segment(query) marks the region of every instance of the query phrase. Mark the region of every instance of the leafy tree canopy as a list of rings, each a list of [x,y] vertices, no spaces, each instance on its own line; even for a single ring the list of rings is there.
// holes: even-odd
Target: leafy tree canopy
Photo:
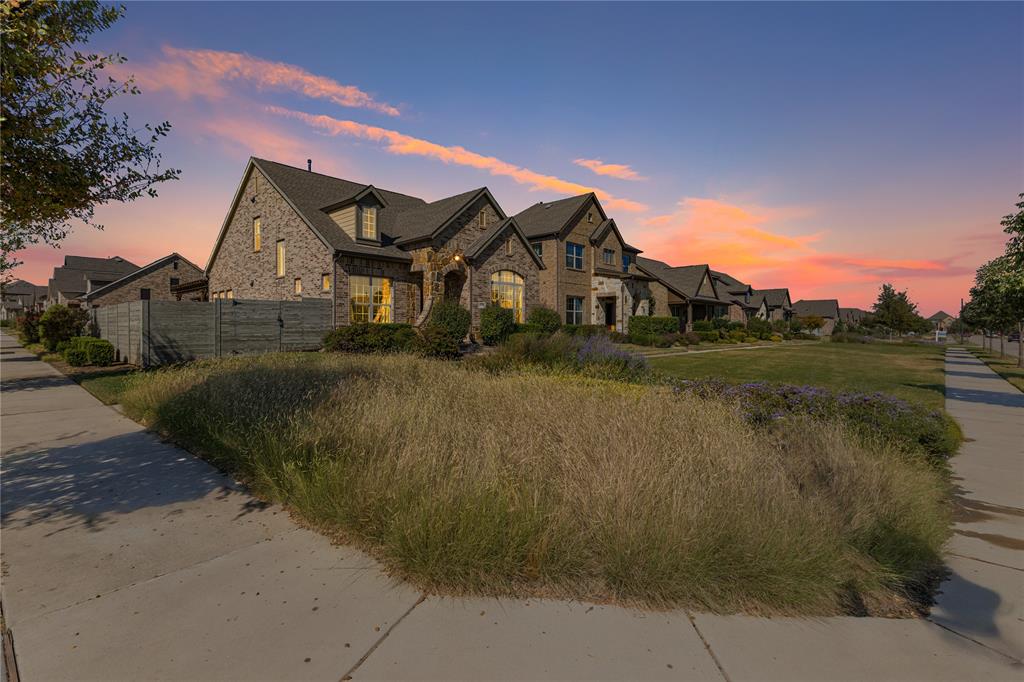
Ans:
[[[170,131],[170,122],[134,128],[125,114],[108,114],[106,107],[116,96],[139,94],[131,78],[121,82],[103,70],[126,61],[121,55],[84,52],[80,49],[92,34],[107,28],[123,15],[125,8],[102,4],[96,0],[57,2],[53,0],[7,0],[0,4],[0,31],[3,57],[0,67],[0,144],[0,210],[2,214],[0,278],[18,264],[13,253],[38,242],[56,245],[67,235],[74,219],[102,229],[93,219],[95,206],[111,202],[129,202],[144,195],[156,196],[155,184],[179,177],[178,169],[160,169],[161,156],[156,150],[156,142]]]
[[[872,323],[884,327],[901,334],[911,331],[919,332],[926,330],[929,326],[917,312],[917,305],[910,300],[906,290],[897,292],[892,284],[886,283],[881,287],[877,301],[873,305]]]

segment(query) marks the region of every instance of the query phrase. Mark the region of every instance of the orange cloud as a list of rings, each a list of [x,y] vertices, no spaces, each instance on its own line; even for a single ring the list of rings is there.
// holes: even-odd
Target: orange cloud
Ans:
[[[952,259],[892,258],[861,254],[845,255],[819,250],[817,243],[824,237],[821,233],[798,235],[788,234],[779,228],[796,218],[810,215],[809,209],[797,207],[775,208],[731,203],[709,198],[690,197],[680,201],[675,212],[642,220],[642,229],[631,240],[644,248],[649,256],[677,265],[706,262],[760,288],[789,287],[794,298],[840,296],[842,305],[867,305],[879,283],[887,278],[895,281],[938,280],[963,276],[969,270],[955,264]]]
[[[341,120],[323,115],[315,115],[274,106],[266,109],[272,113],[298,120],[331,135],[344,135],[381,143],[389,153],[401,155],[413,155],[433,158],[443,162],[471,167],[486,171],[493,175],[507,177],[534,190],[548,190],[568,195],[576,195],[593,191],[608,209],[635,212],[642,212],[649,209],[645,204],[614,196],[608,192],[526,169],[490,156],[482,155],[459,146],[445,146],[398,132],[349,120]]]
[[[608,164],[598,159],[586,159],[580,158],[574,160],[573,163],[579,166],[586,168],[599,175],[612,177],[625,180],[644,180],[645,178],[634,171],[629,165],[621,164]]]
[[[144,89],[169,89],[183,99],[199,96],[215,99],[226,96],[223,83],[227,81],[244,81],[254,84],[257,88],[295,92],[311,98],[326,100],[345,107],[368,109],[396,117],[401,113],[397,107],[377,100],[356,86],[342,84],[331,78],[313,74],[300,67],[288,63],[270,61],[242,53],[212,50],[194,50],[163,46],[163,52],[167,59],[154,63],[134,67],[118,66],[115,70],[121,75],[134,74],[138,85]]]

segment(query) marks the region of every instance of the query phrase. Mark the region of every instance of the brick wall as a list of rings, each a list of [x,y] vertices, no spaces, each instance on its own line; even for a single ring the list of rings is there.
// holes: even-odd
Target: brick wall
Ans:
[[[255,167],[243,187],[242,196],[231,218],[219,250],[209,269],[209,290],[212,297],[217,292],[232,290],[234,298],[256,300],[299,300],[303,298],[330,298],[330,292],[321,289],[321,275],[332,272],[332,250],[324,244]],[[276,241],[285,240],[285,273],[283,277],[276,276]],[[254,252],[252,223],[255,216],[261,219],[261,250]],[[294,278],[302,278],[302,295],[294,293]]]
[[[89,300],[90,306],[96,307],[134,301],[141,300],[141,290],[145,288],[150,290],[150,300],[177,300],[170,290],[170,278],[177,278],[182,283],[199,279],[203,276],[203,271],[183,260],[174,260],[155,270],[101,295]]]
[[[349,276],[356,275],[391,278],[393,287],[392,312],[392,323],[414,323],[420,311],[422,274],[418,272],[411,272],[409,263],[395,262],[348,256],[340,256],[337,263],[337,281],[335,289],[336,314],[335,325],[345,326],[351,323],[351,316]]]
[[[491,289],[490,278],[493,273],[503,270],[513,271],[524,278],[524,315],[528,316],[531,309],[540,304],[540,286],[539,269],[524,244],[516,237],[511,229],[506,228],[474,261],[470,269],[468,286],[464,287],[462,304],[470,309],[472,316],[472,327],[478,329],[480,321],[480,311],[491,302]],[[507,252],[507,245],[511,245],[511,253]]]

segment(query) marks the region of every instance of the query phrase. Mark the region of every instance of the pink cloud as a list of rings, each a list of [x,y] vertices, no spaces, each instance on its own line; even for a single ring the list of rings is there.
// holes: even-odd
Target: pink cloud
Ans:
[[[136,66],[118,66],[115,70],[120,75],[134,74],[138,85],[145,90],[170,90],[183,100],[199,95],[210,99],[224,98],[227,93],[223,83],[230,81],[245,81],[261,89],[295,92],[310,98],[326,100],[345,107],[368,109],[396,117],[401,113],[397,107],[377,100],[371,95],[355,86],[342,84],[331,78],[314,74],[296,65],[266,60],[243,53],[212,50],[194,50],[163,46],[165,60]]]
[[[608,209],[640,213],[649,209],[645,204],[615,196],[605,191],[514,165],[491,156],[482,155],[459,146],[447,146],[394,131],[349,120],[341,120],[323,115],[318,115],[272,106],[267,109],[272,113],[297,120],[333,136],[342,135],[382,143],[389,153],[400,155],[413,155],[431,158],[447,163],[466,166],[486,171],[493,175],[507,177],[534,190],[548,190],[568,195],[576,195],[593,191]]]
[[[573,163],[579,166],[586,168],[599,175],[612,177],[625,180],[643,180],[647,178],[642,177],[628,165],[622,164],[609,164],[597,159],[588,159],[580,158],[574,160]]]

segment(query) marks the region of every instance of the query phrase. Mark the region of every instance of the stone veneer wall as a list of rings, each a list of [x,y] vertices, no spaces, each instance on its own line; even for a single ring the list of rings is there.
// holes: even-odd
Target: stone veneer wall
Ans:
[[[321,289],[322,274],[332,273],[332,249],[324,244],[255,167],[244,185],[241,198],[230,220],[221,245],[209,269],[209,289],[211,297],[218,292],[232,290],[234,298],[264,300],[299,300],[303,298],[330,298],[330,292]],[[285,276],[276,277],[276,243],[280,238],[285,241]],[[252,221],[257,216],[261,218],[261,251],[253,251]],[[294,294],[294,281],[297,277],[302,279],[302,294]]]
[[[462,304],[470,309],[472,317],[472,326],[475,331],[479,329],[481,310],[491,303],[491,289],[490,278],[493,273],[503,270],[513,271],[524,278],[524,315],[528,316],[531,309],[540,305],[540,270],[528,251],[529,246],[523,244],[510,228],[506,228],[471,264],[468,286],[464,287]],[[511,245],[511,254],[507,252],[508,245]]]
[[[96,307],[141,300],[141,289],[146,288],[150,289],[150,300],[176,300],[170,289],[170,281],[172,277],[177,278],[183,283],[202,278],[203,274],[202,270],[183,260],[176,259],[155,270],[99,296],[89,300],[89,306]],[[177,263],[177,270],[173,267]]]

